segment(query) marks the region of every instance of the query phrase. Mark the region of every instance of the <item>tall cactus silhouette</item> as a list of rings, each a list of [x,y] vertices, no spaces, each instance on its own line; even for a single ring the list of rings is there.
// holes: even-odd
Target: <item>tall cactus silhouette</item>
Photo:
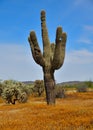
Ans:
[[[44,77],[44,81],[46,93],[47,104],[49,105],[51,104],[55,104],[55,83],[54,74],[55,70],[59,69],[63,64],[65,55],[65,51],[66,41],[67,38],[66,33],[63,32],[61,27],[58,27],[56,31],[56,38],[55,43],[50,43],[48,36],[48,33],[46,25],[46,14],[44,10],[42,10],[41,13],[41,29],[42,35],[43,49],[43,53],[41,52],[37,39],[35,32],[33,31],[30,32],[30,36],[29,36],[28,40],[30,44],[32,54],[33,58],[37,64],[39,64],[41,67],[42,65]]]

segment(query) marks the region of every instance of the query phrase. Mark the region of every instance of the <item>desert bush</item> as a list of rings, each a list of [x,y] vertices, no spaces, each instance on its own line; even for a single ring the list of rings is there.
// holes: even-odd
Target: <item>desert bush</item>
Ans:
[[[36,80],[34,84],[33,92],[37,94],[39,97],[43,94],[44,90],[44,84],[43,80]]]
[[[21,87],[22,92],[25,92],[29,97],[33,92],[34,85],[30,84],[25,84],[27,85],[23,84]]]
[[[88,88],[86,84],[81,84],[81,85],[77,87],[77,92],[87,92],[88,90]]]
[[[28,98],[29,92],[28,88],[26,88],[26,85],[20,82],[15,81],[11,80],[7,80],[3,82],[4,90],[3,88],[2,97],[7,103],[10,103],[15,104],[15,101],[20,101],[18,102],[22,103],[26,102]]]
[[[15,101],[18,100],[21,94],[21,92],[19,88],[15,86],[11,86],[13,87],[8,87],[4,88],[2,95],[2,98],[7,102],[5,103],[9,103],[10,105],[10,103],[15,104]]]
[[[26,92],[24,92],[20,94],[19,99],[18,98],[19,103],[26,103],[28,99],[28,96]]]
[[[64,88],[60,86],[56,86],[55,91],[56,98],[64,98],[65,96],[65,89]]]

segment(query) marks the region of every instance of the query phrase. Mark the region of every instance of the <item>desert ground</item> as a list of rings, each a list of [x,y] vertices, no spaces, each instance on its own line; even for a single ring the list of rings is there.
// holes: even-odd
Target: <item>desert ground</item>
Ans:
[[[53,106],[49,106],[46,104],[45,97],[30,97],[27,103],[22,104],[16,103],[15,105],[9,104],[5,104],[3,100],[1,98],[0,101],[0,130],[93,130],[93,92],[78,93],[72,92],[74,93],[68,93],[65,98],[61,99],[56,99],[56,104]]]

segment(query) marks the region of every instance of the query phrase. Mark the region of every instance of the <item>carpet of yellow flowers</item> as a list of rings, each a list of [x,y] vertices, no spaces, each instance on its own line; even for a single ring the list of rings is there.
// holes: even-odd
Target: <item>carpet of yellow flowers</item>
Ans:
[[[23,104],[9,105],[2,103],[2,101],[0,98],[0,130],[93,130],[93,92],[89,92],[85,93],[77,93],[67,94],[66,98],[62,99],[57,99],[56,101],[56,105],[52,106],[47,106],[45,101],[44,97],[40,98],[35,98],[31,97],[27,103]]]

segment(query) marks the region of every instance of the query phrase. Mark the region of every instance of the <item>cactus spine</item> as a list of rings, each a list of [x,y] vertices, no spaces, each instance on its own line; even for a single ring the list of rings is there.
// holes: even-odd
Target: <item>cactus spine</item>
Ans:
[[[58,27],[56,31],[56,37],[55,44],[53,43],[51,44],[48,37],[48,33],[46,25],[46,17],[44,9],[42,12],[41,10],[41,30],[42,34],[43,50],[43,54],[41,51],[39,45],[37,41],[37,38],[35,32],[33,31],[30,32],[30,36],[29,36],[28,40],[30,44],[31,49],[33,58],[34,58],[35,62],[41,66],[42,66],[43,70],[44,77],[44,81],[46,93],[47,104],[49,105],[51,104],[55,104],[55,83],[54,74],[55,70],[59,69],[63,64],[65,55],[65,51],[66,41],[67,38],[66,33],[63,32],[61,27]]]

